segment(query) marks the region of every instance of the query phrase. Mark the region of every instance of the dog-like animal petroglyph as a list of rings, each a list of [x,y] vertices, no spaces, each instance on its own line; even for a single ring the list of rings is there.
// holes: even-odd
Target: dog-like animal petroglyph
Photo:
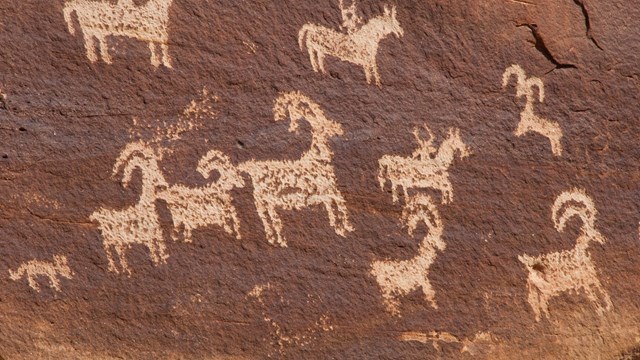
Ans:
[[[442,202],[446,204],[453,200],[452,185],[449,178],[448,170],[456,154],[462,159],[471,154],[468,147],[462,140],[459,129],[450,128],[448,136],[441,144],[438,150],[433,146],[434,137],[429,128],[425,126],[430,138],[426,140],[422,139],[417,128],[413,131],[419,146],[409,158],[395,155],[385,155],[379,161],[378,181],[383,190],[387,181],[391,182],[392,198],[394,202],[398,201],[398,188],[402,188],[406,199],[408,195],[408,189],[419,188],[432,188],[442,192]]]
[[[341,9],[343,17],[343,27],[347,30],[346,34],[323,26],[309,23],[304,25],[298,33],[298,41],[301,51],[306,47],[313,70],[319,72],[326,73],[324,61],[326,56],[331,56],[363,67],[367,83],[371,83],[372,79],[379,87],[381,85],[376,58],[380,41],[389,35],[393,34],[399,37],[403,36],[404,32],[397,19],[396,7],[389,8],[385,7],[383,15],[371,19],[365,24],[361,24],[361,20],[355,12],[355,3],[351,7],[345,8],[341,0]]]
[[[514,134],[519,137],[529,132],[535,132],[548,138],[551,145],[552,153],[556,156],[562,156],[562,147],[561,140],[563,135],[562,130],[557,122],[545,119],[535,114],[533,108],[536,98],[534,92],[534,87],[538,87],[538,99],[540,103],[544,102],[545,95],[543,82],[540,78],[532,77],[527,78],[523,69],[518,65],[512,65],[505,70],[502,79],[502,87],[505,88],[509,83],[512,76],[516,77],[516,98],[525,97],[526,101],[525,106],[520,115],[521,120],[518,124]]]
[[[63,13],[70,33],[74,35],[76,31],[71,14],[76,13],[84,39],[87,58],[92,62],[100,60],[96,52],[96,43],[97,39],[101,57],[106,63],[111,64],[112,60],[109,50],[107,40],[111,36],[120,36],[132,38],[147,42],[151,55],[151,64],[156,67],[163,65],[169,68],[172,67],[168,44],[168,31],[169,9],[172,4],[173,0],[149,0],[143,5],[137,5],[131,0],[120,0],[115,4],[108,1],[82,0],[70,0],[65,3]],[[157,52],[157,47],[160,47],[160,57]]]
[[[40,286],[37,281],[37,278],[41,276],[47,277],[52,288],[60,293],[61,289],[61,286],[59,277],[64,277],[68,279],[72,279],[74,274],[68,265],[67,257],[62,255],[55,255],[53,258],[53,262],[41,260],[31,260],[22,264],[15,270],[9,270],[10,278],[15,281],[16,281],[26,276],[28,284],[32,289],[40,292]]]
[[[237,213],[232,201],[229,191],[236,187],[240,188],[244,187],[244,180],[226,155],[216,150],[210,150],[199,162],[197,170],[202,176],[208,179],[211,173],[215,170],[220,174],[218,180],[202,187],[193,188],[182,185],[173,185],[167,189],[159,192],[156,197],[166,201],[171,214],[174,228],[173,239],[178,240],[178,232],[181,226],[184,230],[184,242],[192,242],[192,231],[200,227],[215,224],[222,226],[225,231],[239,239],[241,238]]]
[[[407,227],[409,235],[413,236],[420,222],[426,226],[428,233],[422,240],[417,255],[412,259],[396,261],[392,260],[374,261],[371,272],[381,289],[383,298],[388,311],[396,315],[399,315],[399,298],[417,289],[421,288],[426,301],[436,308],[435,293],[428,279],[429,269],[434,261],[438,251],[443,251],[446,246],[442,238],[444,228],[440,215],[430,196],[422,194],[418,194],[407,202],[403,211],[402,218]]]
[[[549,300],[565,292],[578,292],[583,289],[589,300],[596,305],[598,314],[602,315],[605,310],[610,310],[613,306],[608,294],[599,281],[596,268],[587,249],[592,241],[603,244],[607,241],[595,226],[597,212],[593,200],[582,190],[574,189],[562,193],[557,197],[552,208],[552,217],[556,230],[560,232],[564,230],[568,220],[577,216],[582,222],[580,234],[573,249],[556,252],[535,256],[525,254],[518,257],[528,271],[527,283],[529,292],[528,301],[535,314],[536,321],[540,320],[542,314],[549,318]]]
[[[328,213],[330,224],[339,235],[344,236],[354,229],[349,221],[345,200],[337,187],[336,178],[332,164],[333,152],[327,144],[330,138],[344,134],[341,125],[326,117],[319,105],[306,96],[298,92],[290,92],[279,95],[273,109],[276,122],[284,119],[288,116],[290,120],[289,132],[297,131],[299,122],[304,119],[312,126],[312,140],[310,148],[297,160],[271,160],[263,161],[251,160],[239,165],[237,169],[250,175],[253,183],[255,204],[259,215],[263,223],[269,243],[286,247],[287,243],[282,233],[283,224],[277,210],[295,210],[317,205],[323,205]]]

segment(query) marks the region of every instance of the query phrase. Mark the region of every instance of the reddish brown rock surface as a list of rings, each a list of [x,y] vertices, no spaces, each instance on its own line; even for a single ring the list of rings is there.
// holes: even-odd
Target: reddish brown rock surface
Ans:
[[[65,1],[9,0],[0,5],[0,195],[0,357],[7,359],[62,358],[120,358],[255,359],[259,358],[546,359],[633,359],[640,344],[640,251],[638,235],[640,216],[640,32],[640,7],[633,1],[381,1],[359,0],[353,20],[343,24],[338,1],[176,1],[169,8],[167,25],[169,64],[160,56],[152,61],[145,41],[163,38],[152,26],[137,28],[137,35],[105,36],[112,63],[86,56],[80,13],[70,15],[75,34],[70,34],[63,12]],[[331,226],[326,208],[311,201],[297,210],[278,210],[287,247],[270,244],[255,195],[260,178],[242,171],[243,185],[226,189],[238,218],[240,238],[217,222],[195,226],[189,243],[179,227],[172,241],[177,214],[167,197],[157,197],[148,213],[158,221],[163,255],[154,260],[147,243],[123,248],[130,273],[109,267],[104,222],[90,220],[99,208],[115,212],[135,206],[146,184],[141,171],[133,170],[128,188],[122,185],[122,170],[112,177],[113,167],[129,143],[142,144],[158,156],[158,167],[166,182],[154,192],[178,184],[200,189],[213,182],[197,171],[200,159],[213,148],[226,155],[233,167],[253,161],[296,161],[313,150],[311,121],[299,121],[297,132],[288,131],[295,110],[307,118],[322,118],[342,128],[326,139],[328,161],[307,164],[311,170],[326,165],[327,188],[343,197],[350,227]],[[418,285],[392,293],[398,308],[391,312],[372,268],[374,262],[416,259],[429,231],[420,223],[412,237],[403,222],[407,200],[401,192],[395,203],[388,182],[382,191],[378,180],[379,160],[386,155],[409,158],[419,146],[411,131],[426,124],[432,132],[436,151],[455,128],[470,154],[463,158],[457,155],[446,169],[454,197],[447,203],[438,188],[409,189],[409,198],[421,194],[432,200],[441,220],[444,246],[432,251],[426,269],[434,300],[429,302]],[[613,305],[605,310],[582,289],[557,293],[548,299],[549,314],[537,319],[528,294],[538,288],[527,283],[530,272],[517,257],[526,253],[533,257],[573,249],[585,226],[575,217],[559,232],[552,218],[552,207],[558,195],[576,188],[585,190],[597,210],[594,226],[607,242],[590,242],[587,253],[597,279]],[[332,29],[349,38],[391,8],[403,34],[380,39],[376,60],[381,85],[367,84],[364,66],[328,56],[323,60],[326,73],[314,70],[306,47],[299,48],[298,33],[305,23]],[[516,77],[503,89],[502,75],[513,63],[544,84],[544,102],[535,101],[532,114],[560,125],[562,153],[553,155],[549,139],[538,133],[514,134],[528,99],[517,96]],[[274,103],[283,93],[301,92],[318,106],[291,104],[282,121],[274,121]],[[286,176],[277,176],[284,191],[321,193],[318,173],[310,173],[308,184],[292,186]],[[553,266],[532,266],[550,287]],[[142,0],[118,0],[136,10],[150,5]],[[563,274],[584,274],[585,266],[564,270]],[[29,270],[37,286],[28,285]],[[427,151],[422,159],[436,158]]]

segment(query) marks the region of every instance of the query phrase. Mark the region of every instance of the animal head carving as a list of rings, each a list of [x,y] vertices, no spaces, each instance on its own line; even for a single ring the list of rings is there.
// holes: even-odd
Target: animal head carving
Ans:
[[[388,6],[384,6],[384,13],[383,17],[388,21],[386,23],[390,32],[394,34],[399,38],[404,35],[404,31],[401,26],[397,18],[396,6],[392,6],[390,10]]]
[[[583,233],[595,234],[595,222],[597,211],[593,200],[581,189],[574,189],[561,193],[556,199],[552,208],[552,219],[557,230],[560,232],[564,231],[567,221],[574,216],[578,216],[582,221],[582,229]],[[594,236],[593,240],[604,243],[602,236]]]
[[[116,176],[121,171],[123,172],[122,183],[124,187],[128,187],[132,178],[134,170],[138,167],[143,173],[143,177],[146,177],[157,189],[156,190],[165,189],[168,185],[164,178],[157,162],[163,157],[143,142],[134,142],[128,144],[122,151],[115,164],[114,164],[112,176]]]
[[[515,64],[507,68],[503,74],[502,81],[502,87],[505,88],[509,83],[512,76],[516,76],[516,97],[520,98],[521,97],[526,96],[530,102],[534,99],[533,87],[538,87],[538,97],[540,102],[544,102],[544,84],[540,78],[534,77],[527,78],[523,69],[519,65]]]
[[[327,118],[318,104],[305,95],[299,92],[289,92],[287,93],[282,93],[276,100],[273,111],[275,120],[278,121],[286,119],[287,115],[290,119],[289,131],[292,132],[298,131],[299,121],[303,119],[310,123],[313,130],[314,135],[326,138],[343,135],[343,131],[341,125]]]
[[[449,130],[448,137],[446,141],[450,142],[454,149],[458,151],[460,158],[464,158],[470,155],[471,151],[470,147],[465,144],[462,140],[459,128],[450,128]]]
[[[197,171],[207,180],[210,176],[212,171],[215,170],[219,171],[220,177],[216,182],[224,188],[229,189],[236,187],[241,188],[245,186],[244,180],[239,172],[232,164],[228,156],[217,150],[211,150],[201,158],[198,164]]]

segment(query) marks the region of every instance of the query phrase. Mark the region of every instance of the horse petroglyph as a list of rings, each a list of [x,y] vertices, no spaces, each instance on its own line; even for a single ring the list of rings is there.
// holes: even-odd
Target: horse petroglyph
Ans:
[[[67,24],[69,32],[74,35],[76,30],[73,23],[72,14],[76,13],[81,30],[83,34],[87,58],[93,63],[99,59],[96,53],[95,39],[98,41],[101,57],[106,63],[111,64],[112,60],[108,47],[107,38],[111,36],[120,36],[134,38],[148,43],[151,54],[151,64],[156,67],[162,65],[172,68],[168,45],[168,31],[169,9],[174,0],[149,0],[143,5],[137,5],[131,0],[119,0],[115,4],[109,1],[79,0],[71,0],[66,2],[63,10],[64,18]],[[157,51],[157,45],[161,51],[160,57]]]
[[[40,276],[48,277],[51,287],[59,293],[61,290],[59,277],[61,276],[71,280],[74,274],[68,265],[67,256],[55,255],[53,258],[53,262],[40,260],[31,260],[19,266],[15,271],[9,269],[10,278],[15,281],[19,280],[21,278],[26,277],[29,285],[33,289],[40,292],[40,287],[36,279]]]
[[[235,208],[232,203],[232,199],[229,191],[235,187],[244,188],[244,181],[227,156],[216,150],[211,150],[199,160],[197,171],[204,177],[208,179],[212,171],[217,170],[219,174],[218,180],[200,188],[192,188],[182,185],[174,185],[167,189],[159,192],[157,197],[166,201],[171,214],[174,227],[173,239],[178,240],[178,230],[182,227],[184,231],[184,242],[191,242],[192,231],[199,227],[215,224],[222,226],[227,233],[240,239],[239,222]]]
[[[330,224],[339,235],[344,236],[354,229],[349,221],[345,200],[337,188],[336,179],[332,163],[333,153],[327,144],[329,139],[343,134],[342,126],[327,118],[318,104],[299,92],[290,92],[279,95],[273,107],[275,121],[284,120],[288,114],[290,121],[289,132],[297,131],[299,122],[304,118],[312,127],[312,140],[310,148],[298,160],[268,161],[260,161],[252,160],[239,165],[238,169],[249,174],[253,183],[255,204],[259,215],[263,223],[269,243],[286,247],[287,243],[282,233],[282,222],[278,213],[278,209],[288,210],[299,209],[316,205],[324,205],[329,217]]]
[[[562,147],[561,140],[563,135],[562,130],[557,122],[545,119],[534,114],[533,107],[535,100],[534,87],[538,87],[538,99],[540,103],[544,102],[544,85],[541,79],[534,77],[527,78],[523,69],[518,65],[512,65],[505,70],[502,79],[502,87],[505,88],[509,83],[512,76],[516,76],[516,98],[526,97],[526,104],[520,115],[521,119],[514,133],[518,137],[530,132],[536,132],[548,138],[550,142],[553,154],[556,156],[562,156]]]
[[[415,188],[433,188],[442,192],[442,203],[449,203],[453,198],[452,185],[449,179],[448,170],[456,154],[462,159],[471,154],[470,150],[461,139],[459,129],[450,128],[448,136],[441,144],[438,150],[433,146],[434,137],[429,128],[424,126],[430,137],[428,141],[421,139],[418,129],[414,129],[414,134],[418,142],[419,146],[410,157],[404,157],[393,155],[385,155],[379,161],[379,167],[378,180],[382,189],[388,180],[391,184],[393,202],[398,202],[398,187],[402,188],[406,199],[408,189]]]
[[[406,295],[418,288],[421,288],[426,301],[436,308],[435,293],[428,279],[429,269],[435,259],[438,250],[443,251],[446,245],[442,239],[443,225],[438,211],[432,200],[428,195],[418,194],[407,202],[403,211],[402,218],[408,228],[408,232],[412,237],[420,222],[424,223],[428,232],[421,242],[417,255],[413,259],[396,261],[389,260],[379,261],[374,261],[371,272],[381,289],[383,298],[388,311],[396,315],[399,315],[399,297]]]
[[[340,32],[318,25],[309,23],[302,26],[298,34],[298,42],[301,50],[307,48],[313,70],[319,72],[326,73],[324,59],[328,55],[363,67],[367,83],[371,84],[372,78],[379,87],[381,85],[376,58],[380,41],[391,34],[401,37],[404,33],[396,17],[396,7],[389,8],[385,7],[384,14],[369,20],[366,24],[362,24],[362,20],[356,15],[356,4],[354,3],[349,7],[345,7],[342,0],[340,2],[343,19],[342,27],[347,33]]]
[[[119,273],[113,258],[112,247],[116,253],[123,271],[132,274],[127,264],[125,250],[134,245],[143,245],[148,248],[154,265],[165,263],[168,257],[164,240],[157,214],[155,203],[159,192],[167,189],[168,185],[158,165],[161,155],[144,143],[135,142],[127,145],[122,151],[113,168],[113,176],[117,175],[122,168],[123,174],[122,185],[127,187],[136,168],[141,171],[142,179],[142,190],[138,201],[135,205],[122,209],[108,209],[102,208],[91,214],[90,219],[97,222],[103,237],[103,246],[107,255],[110,271]]]
[[[582,221],[581,232],[573,249],[535,256],[525,254],[518,257],[525,266],[529,273],[527,281],[529,294],[528,301],[535,314],[536,321],[540,320],[542,314],[549,318],[548,301],[564,292],[577,292],[582,288],[589,299],[596,305],[598,314],[602,315],[605,309],[610,311],[613,306],[608,294],[598,279],[597,272],[588,251],[589,244],[593,241],[604,245],[606,240],[595,226],[597,212],[593,200],[582,190],[575,189],[561,193],[557,198],[552,208],[552,219],[557,231],[562,232],[565,228],[567,221],[576,215]],[[597,296],[601,296],[601,301]]]

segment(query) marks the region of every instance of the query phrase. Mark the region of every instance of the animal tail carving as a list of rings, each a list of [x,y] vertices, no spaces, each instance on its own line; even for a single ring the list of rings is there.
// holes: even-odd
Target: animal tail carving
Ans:
[[[63,10],[64,18],[68,28],[68,30],[70,34],[75,35],[75,29],[73,23],[72,16],[71,18],[72,13],[77,10],[72,6],[76,3],[74,2],[70,2],[65,5]]]
[[[597,213],[593,200],[581,189],[574,189],[569,191],[565,191],[556,198],[552,210],[552,219],[557,230],[561,232],[563,231],[568,220],[574,216],[578,216],[582,221],[582,226],[583,232],[589,235],[596,235],[595,224],[595,220]]]
[[[244,187],[244,182],[237,168],[233,166],[228,156],[217,150],[209,150],[200,160],[198,164],[197,171],[205,178],[209,178],[213,170],[217,170],[219,173],[218,183],[224,185],[231,187]]]
[[[301,50],[305,49],[304,48],[304,41],[308,33],[308,32],[312,30],[312,25],[308,24],[305,24],[300,30],[298,34],[298,43]]]

